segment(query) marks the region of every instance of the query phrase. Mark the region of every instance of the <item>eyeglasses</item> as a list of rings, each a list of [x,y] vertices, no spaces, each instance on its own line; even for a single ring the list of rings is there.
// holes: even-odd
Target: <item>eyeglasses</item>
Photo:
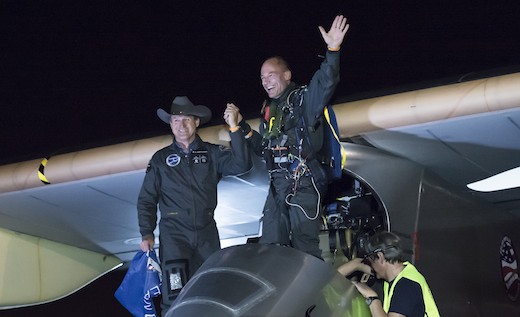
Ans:
[[[390,247],[382,248],[377,248],[369,252],[363,256],[363,259],[366,260],[370,258],[370,259],[374,259],[375,258],[374,255],[375,255],[379,252],[382,252],[384,255],[384,251],[394,248],[396,248],[396,246],[388,246]]]

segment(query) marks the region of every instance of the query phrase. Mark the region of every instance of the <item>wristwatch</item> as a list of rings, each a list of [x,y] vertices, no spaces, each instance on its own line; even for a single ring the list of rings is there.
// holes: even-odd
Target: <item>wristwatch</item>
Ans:
[[[378,300],[380,299],[376,296],[369,296],[371,297],[367,297],[365,300],[366,303],[369,307],[374,300]]]

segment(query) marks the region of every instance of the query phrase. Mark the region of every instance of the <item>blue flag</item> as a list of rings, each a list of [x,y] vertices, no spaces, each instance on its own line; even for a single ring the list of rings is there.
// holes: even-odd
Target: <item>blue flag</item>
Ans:
[[[134,257],[126,274],[121,284],[114,294],[117,299],[133,316],[140,317],[156,317],[157,315],[153,301],[153,297],[158,297],[161,293],[161,269],[156,256],[155,252],[153,250],[146,252],[138,251]]]

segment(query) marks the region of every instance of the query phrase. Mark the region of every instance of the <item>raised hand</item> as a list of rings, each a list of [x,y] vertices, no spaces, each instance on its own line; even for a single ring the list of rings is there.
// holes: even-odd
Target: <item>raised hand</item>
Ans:
[[[349,28],[349,24],[347,23],[347,19],[342,15],[336,16],[329,31],[327,33],[322,26],[318,27],[321,34],[325,42],[329,48],[339,50],[344,38],[346,33]]]

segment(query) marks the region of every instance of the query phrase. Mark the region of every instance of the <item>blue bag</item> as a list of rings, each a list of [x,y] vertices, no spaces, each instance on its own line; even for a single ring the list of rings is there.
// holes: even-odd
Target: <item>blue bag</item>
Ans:
[[[119,302],[134,316],[139,317],[153,317],[157,316],[154,304],[152,298],[161,295],[161,269],[155,252],[152,250],[147,252],[139,251],[135,255],[125,276],[121,284],[116,291],[114,295]]]

